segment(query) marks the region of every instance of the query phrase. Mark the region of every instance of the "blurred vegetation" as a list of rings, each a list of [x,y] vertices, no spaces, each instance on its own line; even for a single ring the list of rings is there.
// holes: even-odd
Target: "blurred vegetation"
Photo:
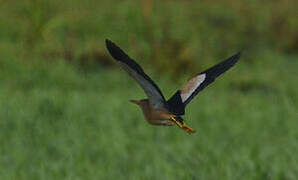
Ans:
[[[0,0],[0,160],[0,179],[179,179],[298,179],[298,130],[298,95],[297,91],[298,63],[298,25],[297,21],[298,1],[291,0],[263,1],[237,1],[233,0],[221,1],[168,0],[160,1],[154,0],[130,1],[110,0],[49,0],[11,1]],[[130,56],[137,60],[157,83],[168,97],[191,76],[241,50],[241,61],[230,71],[199,95],[189,106],[185,118],[188,124],[197,130],[196,134],[190,136],[176,127],[159,127],[149,126],[145,121],[139,109],[126,100],[144,98],[144,92],[121,70],[106,51],[104,41],[107,37],[125,50]]]
[[[52,0],[41,0],[21,1],[12,0],[3,2],[1,8],[0,37],[4,39],[2,43],[11,45],[18,49],[24,59],[29,59],[33,56],[40,56],[44,59],[50,61],[58,57],[71,61],[78,61],[83,64],[87,64],[91,62],[99,62],[103,64],[110,65],[111,58],[105,53],[104,40],[108,38],[116,42],[133,56],[143,60],[162,73],[167,66],[166,73],[183,73],[187,72],[196,73],[198,68],[209,66],[220,59],[228,57],[238,51],[242,51],[247,56],[249,61],[258,61],[257,55],[262,53],[266,50],[270,50],[276,53],[289,54],[297,54],[298,44],[298,25],[296,15],[298,4],[296,0],[260,1],[237,1],[233,0],[225,1],[194,1],[190,0],[162,1],[147,0],[137,1],[103,0],[99,1],[95,0],[68,0],[64,1]]]

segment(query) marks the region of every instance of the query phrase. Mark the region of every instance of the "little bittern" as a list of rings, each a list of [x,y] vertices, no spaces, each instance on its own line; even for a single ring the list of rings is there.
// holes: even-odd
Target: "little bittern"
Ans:
[[[186,82],[169,100],[165,100],[165,99],[160,89],[138,64],[116,45],[112,42],[106,39],[106,46],[109,52],[112,56],[132,78],[136,80],[137,82],[142,88],[148,97],[148,99],[138,100],[131,100],[131,102],[136,104],[141,107],[146,120],[153,125],[161,125],[172,126],[176,124],[178,126],[190,134],[196,132],[192,128],[187,126],[181,116],[185,114],[185,108],[188,103],[202,90],[214,81],[216,78],[229,69],[237,62],[240,56],[240,52],[214,66],[196,75]]]

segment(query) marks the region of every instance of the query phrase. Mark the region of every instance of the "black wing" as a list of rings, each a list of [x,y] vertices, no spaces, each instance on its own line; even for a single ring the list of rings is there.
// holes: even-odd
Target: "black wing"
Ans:
[[[153,81],[143,70],[140,65],[139,65],[124,52],[116,45],[112,42],[108,40],[106,40],[106,46],[109,52],[117,61],[128,74],[138,82],[138,83],[143,89],[148,97],[151,104],[154,108],[164,107],[166,103],[165,99],[162,93],[159,88]]]
[[[229,69],[239,60],[240,56],[240,52],[210,68],[207,70],[200,73],[192,78],[185,84],[167,101],[169,108],[171,112],[177,115],[183,115],[185,112],[185,106],[202,90],[214,81],[216,78]]]

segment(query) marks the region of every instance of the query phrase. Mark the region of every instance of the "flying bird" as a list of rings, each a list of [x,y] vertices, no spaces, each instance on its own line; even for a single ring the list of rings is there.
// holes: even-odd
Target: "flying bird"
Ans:
[[[239,60],[240,56],[240,52],[227,59],[208,69],[196,75],[187,81],[170,99],[166,100],[158,86],[154,82],[144,71],[141,66],[132,59],[122,50],[115,44],[109,40],[106,40],[106,46],[108,50],[111,55],[132,78],[141,86],[148,98],[140,100],[130,100],[131,102],[140,106],[142,110],[145,117],[149,124],[155,125],[159,125],[172,126],[176,124],[178,126],[182,129],[189,133],[193,133],[196,131],[194,129],[186,125],[185,121],[180,117],[185,114],[185,108],[188,103],[201,91],[215,80],[216,78],[229,69]]]

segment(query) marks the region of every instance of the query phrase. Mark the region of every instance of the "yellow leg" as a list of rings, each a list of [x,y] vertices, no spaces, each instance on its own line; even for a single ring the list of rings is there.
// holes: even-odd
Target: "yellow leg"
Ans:
[[[183,124],[178,121],[172,116],[171,115],[171,120],[175,122],[180,128],[183,128]]]
[[[182,123],[176,120],[174,116],[171,116],[171,120],[175,122],[180,128],[184,130],[188,133],[193,133],[196,131],[194,129],[188,126],[183,122]]]

